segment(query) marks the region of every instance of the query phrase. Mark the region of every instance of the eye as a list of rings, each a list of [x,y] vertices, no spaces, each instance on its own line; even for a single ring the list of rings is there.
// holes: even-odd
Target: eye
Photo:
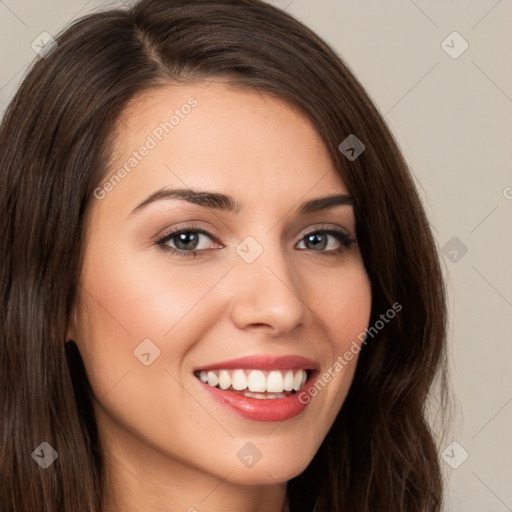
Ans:
[[[354,238],[353,238],[344,231],[330,228],[331,229],[322,229],[311,232],[305,235],[301,240],[297,246],[300,249],[308,249],[317,252],[321,252],[338,254],[351,247],[355,242]],[[299,247],[302,243],[303,247]]]
[[[162,249],[173,254],[184,257],[197,257],[197,251],[204,251],[212,248],[212,244],[213,238],[210,234],[203,230],[192,227],[186,227],[172,231],[164,236],[156,242]]]

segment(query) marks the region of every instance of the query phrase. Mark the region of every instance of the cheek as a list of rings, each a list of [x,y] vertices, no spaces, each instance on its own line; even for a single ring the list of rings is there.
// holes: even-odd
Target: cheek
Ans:
[[[82,277],[82,304],[77,342],[95,398],[96,413],[100,422],[108,430],[116,429],[118,422],[136,437],[157,448],[169,445],[169,438],[182,439],[186,437],[189,426],[195,424],[202,411],[191,407],[189,394],[183,385],[180,365],[195,343],[200,341],[219,318],[220,303],[210,300],[208,295],[229,269],[222,265],[195,268],[161,263],[146,265],[134,258],[123,258],[96,251],[87,261]],[[178,410],[183,421],[172,421]],[[173,454],[181,454],[178,444]]]
[[[221,265],[204,267],[199,266],[192,268],[168,263],[165,259],[149,264],[141,259],[125,257],[123,251],[109,252],[109,247],[102,250],[96,247],[94,252],[88,255],[81,280],[82,304],[79,335],[76,341],[83,359],[90,383],[97,397],[104,396],[123,379],[123,386],[136,377],[150,382],[157,388],[157,382],[165,368],[176,367],[196,341],[201,339],[218,317],[218,312],[206,298],[228,269]]]
[[[354,339],[360,344],[358,337],[367,328],[370,318],[372,297],[370,280],[360,259],[355,259],[345,268],[332,275],[312,274],[309,280],[309,295],[315,308],[314,312],[325,328],[326,334],[325,338],[337,355],[345,351]]]
[[[309,428],[315,431],[318,439],[322,439],[334,421],[349,391],[362,347],[365,333],[370,321],[372,296],[370,282],[361,260],[355,260],[352,265],[347,265],[344,270],[337,273],[330,279],[316,275],[316,280],[311,282],[311,297],[313,297],[314,312],[324,330],[325,335],[321,341],[322,347],[319,352],[324,354],[322,371],[315,385],[305,390],[304,400],[310,403],[315,421]]]
[[[84,297],[90,305],[89,310],[94,317],[90,322],[102,330],[102,335],[116,334],[111,341],[119,345],[135,348],[136,344],[146,338],[161,340],[168,338],[171,332],[184,324],[196,325],[200,322],[193,322],[194,315],[201,314],[203,321],[207,321],[200,306],[203,299],[229,269],[226,265],[215,265],[190,267],[177,265],[176,262],[168,262],[163,258],[146,261],[139,259],[100,253],[91,258],[82,276],[83,287],[87,292]]]

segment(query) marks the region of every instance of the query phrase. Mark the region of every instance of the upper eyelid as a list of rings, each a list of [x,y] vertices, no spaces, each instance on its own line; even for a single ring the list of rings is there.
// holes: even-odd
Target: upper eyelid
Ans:
[[[178,235],[182,233],[190,232],[194,232],[202,234],[207,236],[211,238],[215,242],[221,244],[218,240],[217,236],[213,234],[202,228],[190,226],[189,227],[185,226],[186,227],[175,229],[176,230],[171,230],[156,238],[156,243],[159,244],[164,243]]]

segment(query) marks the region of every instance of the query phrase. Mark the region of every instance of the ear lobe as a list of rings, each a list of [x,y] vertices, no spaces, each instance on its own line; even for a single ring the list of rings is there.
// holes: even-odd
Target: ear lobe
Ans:
[[[74,340],[75,336],[74,334],[74,330],[72,329],[68,329],[65,339],[65,343],[67,343]]]
[[[75,339],[76,333],[76,327],[77,323],[76,318],[76,314],[75,309],[73,309],[68,322],[68,330],[67,328],[65,343]]]

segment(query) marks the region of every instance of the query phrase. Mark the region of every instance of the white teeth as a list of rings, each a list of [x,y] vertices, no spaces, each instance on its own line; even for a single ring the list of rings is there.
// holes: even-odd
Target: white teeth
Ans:
[[[294,375],[293,373],[290,369],[285,375],[283,381],[283,387],[285,391],[292,391],[294,382]]]
[[[245,370],[241,369],[231,370],[222,369],[222,370],[201,371],[198,375],[199,379],[204,383],[214,387],[218,387],[223,390],[231,388],[236,391],[242,391],[247,390],[245,396],[251,396],[255,393],[260,395],[255,398],[280,398],[288,395],[282,392],[298,391],[304,386],[307,379],[307,372],[301,369],[297,370],[274,370],[270,371],[252,370]]]
[[[303,370],[299,370],[295,375],[294,380],[293,390],[298,391],[301,387],[303,375]]]
[[[253,370],[249,373],[248,380],[248,389],[252,392],[263,392],[267,391],[266,386],[266,380],[265,376],[262,371],[257,370]]]
[[[267,378],[267,386],[266,390],[269,392],[278,393],[283,392],[283,377],[281,371],[271,371]]]
[[[232,383],[232,386],[234,390],[243,390],[247,388],[248,384],[248,380],[243,370],[235,370],[232,375],[231,379]]]
[[[219,382],[219,380],[217,374],[214,372],[210,371],[207,373],[208,383],[211,386],[216,386]]]
[[[221,389],[225,390],[231,387],[231,378],[229,374],[226,370],[221,370],[219,376],[219,385]]]

